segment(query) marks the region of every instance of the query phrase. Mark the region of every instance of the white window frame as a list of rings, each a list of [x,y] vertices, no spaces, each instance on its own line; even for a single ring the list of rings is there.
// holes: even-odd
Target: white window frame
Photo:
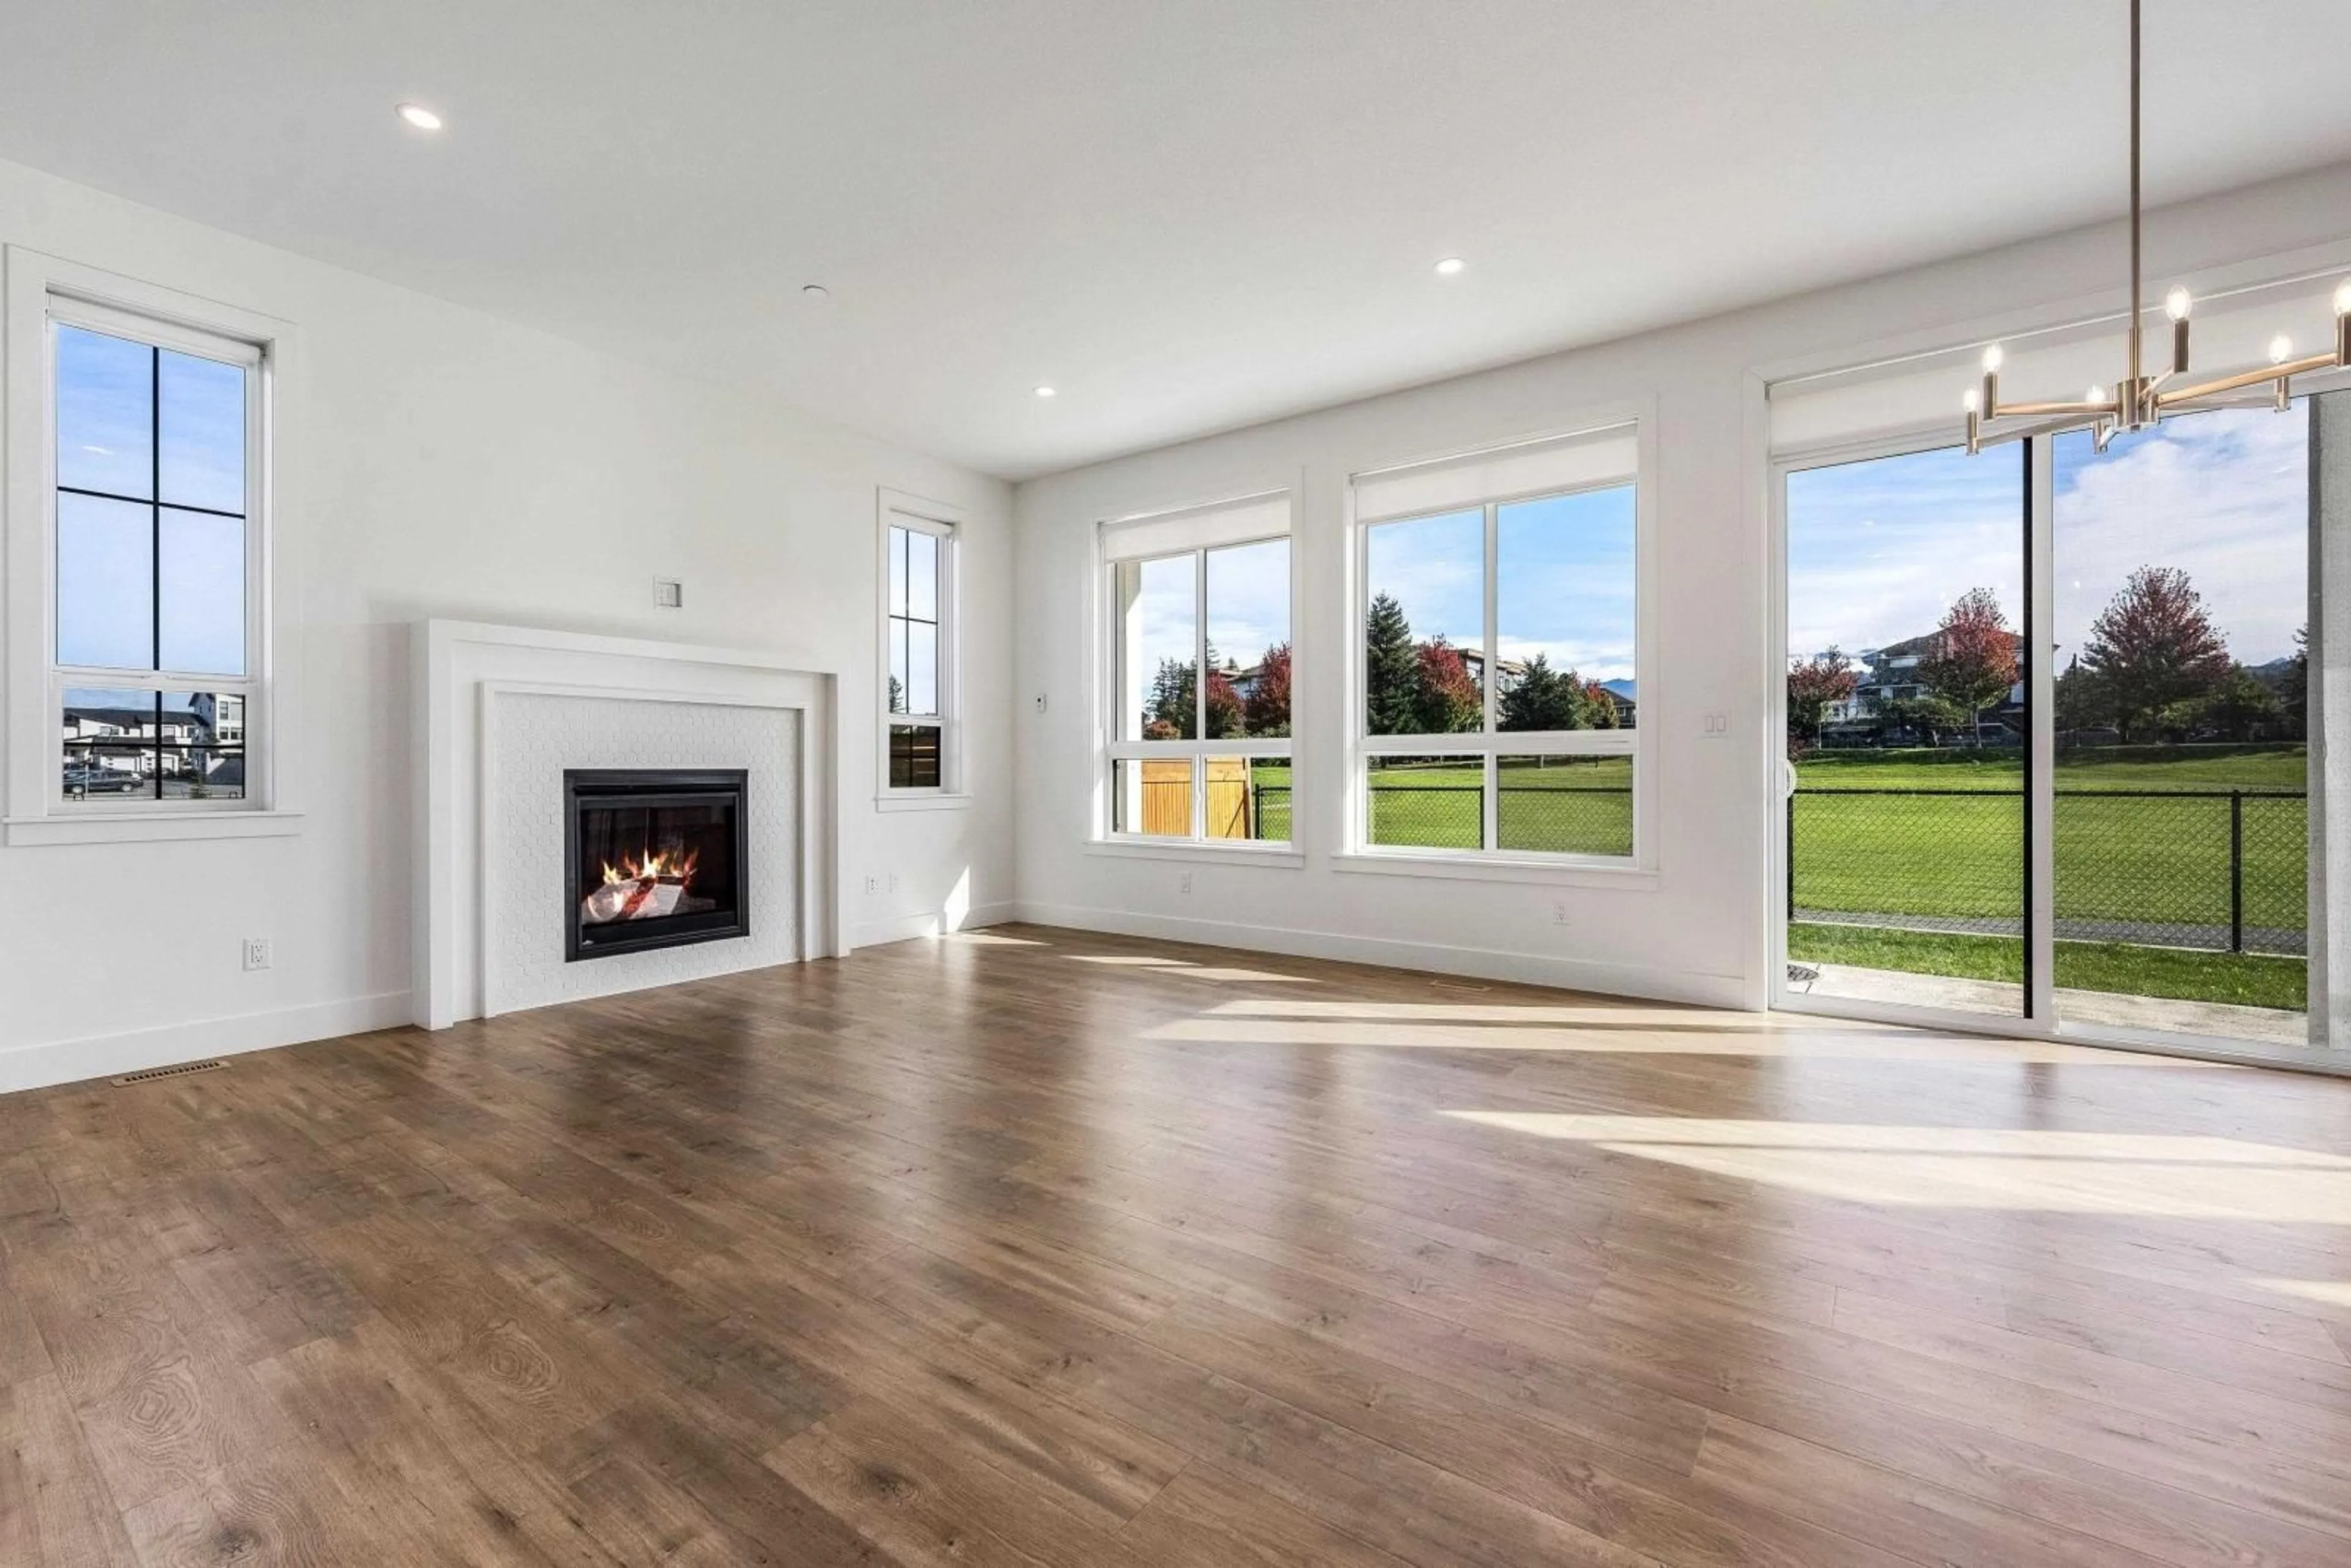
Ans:
[[[1656,863],[1657,751],[1655,455],[1653,410],[1645,404],[1603,412],[1554,431],[1499,444],[1356,469],[1348,482],[1346,848],[1333,863],[1342,870],[1653,887]],[[1517,503],[1621,488],[1634,490],[1635,726],[1630,730],[1506,731],[1499,730],[1498,512]],[[1482,716],[1479,731],[1438,735],[1373,735],[1368,728],[1365,633],[1371,598],[1370,542],[1374,529],[1472,511],[1481,512],[1483,564]],[[1481,841],[1499,847],[1499,758],[1504,756],[1626,756],[1632,759],[1633,842],[1628,855],[1375,844],[1370,837],[1369,772],[1379,757],[1482,757]],[[1515,450],[1570,443],[1628,428],[1633,434],[1634,471],[1571,483],[1543,484],[1365,521],[1357,517],[1357,480],[1416,467],[1509,458]]]
[[[1099,852],[1186,859],[1235,859],[1293,866],[1304,863],[1300,848],[1307,802],[1299,786],[1300,704],[1300,548],[1295,489],[1265,490],[1217,501],[1104,520],[1096,527],[1092,575],[1098,604],[1093,679],[1096,690],[1096,810],[1088,849]],[[1115,576],[1120,565],[1187,557],[1194,558],[1195,657],[1203,661],[1208,622],[1207,556],[1209,551],[1278,541],[1290,545],[1288,606],[1291,658],[1291,733],[1288,737],[1206,737],[1207,669],[1201,668],[1195,681],[1195,738],[1188,740],[1118,739],[1123,720],[1118,663],[1123,648]],[[1282,841],[1211,839],[1207,834],[1206,762],[1211,758],[1280,758],[1290,768],[1290,835]],[[1116,762],[1179,758],[1188,759],[1190,771],[1190,824],[1186,837],[1116,831]],[[1251,529],[1138,555],[1114,556],[1110,547],[1111,531],[1142,526],[1176,532],[1187,517],[1207,517],[1278,503],[1286,519],[1280,528]]]
[[[876,715],[875,803],[882,810],[956,809],[970,803],[964,781],[960,638],[962,557],[967,518],[960,508],[884,488],[878,492],[876,539],[877,659],[874,707]],[[893,528],[931,535],[938,543],[937,713],[920,715],[890,711],[891,661],[890,543]],[[890,732],[893,725],[934,725],[940,733],[940,782],[937,786],[895,787],[890,783]]]
[[[5,527],[7,575],[5,841],[12,845],[282,835],[298,831],[300,820],[280,790],[280,690],[274,655],[277,616],[279,402],[288,363],[296,357],[293,329],[284,321],[11,246],[6,250],[6,490]],[[56,546],[55,326],[60,322],[248,366],[246,670],[240,678],[173,671],[131,672],[67,667],[56,663]],[[245,697],[245,791],[239,800],[66,800],[58,758],[63,693],[68,689],[214,691]]]

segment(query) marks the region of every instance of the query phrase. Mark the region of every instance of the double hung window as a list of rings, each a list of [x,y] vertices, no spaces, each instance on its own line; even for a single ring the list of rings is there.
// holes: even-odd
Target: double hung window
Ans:
[[[951,778],[950,734],[956,679],[954,626],[956,537],[953,524],[889,508],[883,513],[884,594],[883,775],[886,793],[942,792]]]
[[[128,810],[165,801],[181,810],[246,800],[262,650],[261,349],[256,345],[53,295],[47,311],[49,651],[47,714],[54,729],[54,804],[57,810]]]
[[[1277,495],[1103,526],[1102,549],[1108,619],[1107,831],[1113,838],[1282,844],[1292,837],[1291,648],[1292,558],[1288,495]]]
[[[1355,476],[1353,486],[1363,594],[1356,643],[1358,844],[1364,851],[1415,856],[1629,861],[1635,855],[1639,767],[1637,436],[1627,425],[1441,462]]]

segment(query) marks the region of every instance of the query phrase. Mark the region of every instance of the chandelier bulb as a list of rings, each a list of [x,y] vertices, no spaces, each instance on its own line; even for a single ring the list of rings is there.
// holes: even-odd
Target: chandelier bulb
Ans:
[[[2268,346],[2269,361],[2273,364],[2282,364],[2292,356],[2293,346],[2290,338],[2283,334],[2279,334],[2272,339]]]
[[[1979,412],[1980,405],[1980,394],[1976,388],[1968,388],[1963,395],[1963,406],[1966,412],[1972,413]]]
[[[2003,350],[2000,345],[1994,343],[1985,350],[1982,358],[1982,368],[1985,373],[1991,374],[1999,371],[2003,362]]]
[[[2185,320],[2189,317],[2193,298],[2184,287],[2174,286],[2166,295],[2165,307],[2168,315],[2174,321]]]
[[[2351,316],[2351,278],[2347,278],[2336,287],[2333,297],[2334,312],[2339,317]]]
[[[2107,390],[2102,385],[2093,384],[2087,390],[2085,401],[2092,404],[2102,404],[2108,401]]]

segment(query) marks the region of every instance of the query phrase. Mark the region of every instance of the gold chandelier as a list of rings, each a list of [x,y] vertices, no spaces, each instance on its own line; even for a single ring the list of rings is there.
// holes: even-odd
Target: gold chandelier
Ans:
[[[2142,337],[2140,84],[2141,0],[2130,0],[2129,81],[2129,214],[2131,298],[2126,374],[2112,391],[2094,385],[2081,401],[2001,403],[1998,392],[2003,350],[1994,343],[1983,352],[1981,384],[1966,392],[1967,450],[2066,431],[2089,429],[2101,451],[2116,433],[2150,428],[2168,414],[2228,407],[2271,406],[2282,411],[2289,406],[2293,377],[2351,365],[2351,278],[2341,283],[2333,294],[2334,344],[2328,352],[2294,358],[2291,340],[2281,333],[2269,345],[2270,364],[2192,383],[2172,384],[2189,373],[2191,296],[2183,286],[2169,289],[2165,302],[2172,330],[2168,368],[2151,375],[2144,371]]]

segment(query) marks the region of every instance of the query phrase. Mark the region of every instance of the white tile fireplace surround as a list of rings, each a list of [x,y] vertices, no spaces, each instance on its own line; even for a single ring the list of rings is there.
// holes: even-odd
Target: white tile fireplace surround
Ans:
[[[840,952],[837,676],[761,653],[433,620],[416,629],[425,852],[416,883],[416,1023],[434,1030],[469,1019]],[[743,768],[748,773],[749,934],[740,938],[566,963],[563,773],[571,768]]]

